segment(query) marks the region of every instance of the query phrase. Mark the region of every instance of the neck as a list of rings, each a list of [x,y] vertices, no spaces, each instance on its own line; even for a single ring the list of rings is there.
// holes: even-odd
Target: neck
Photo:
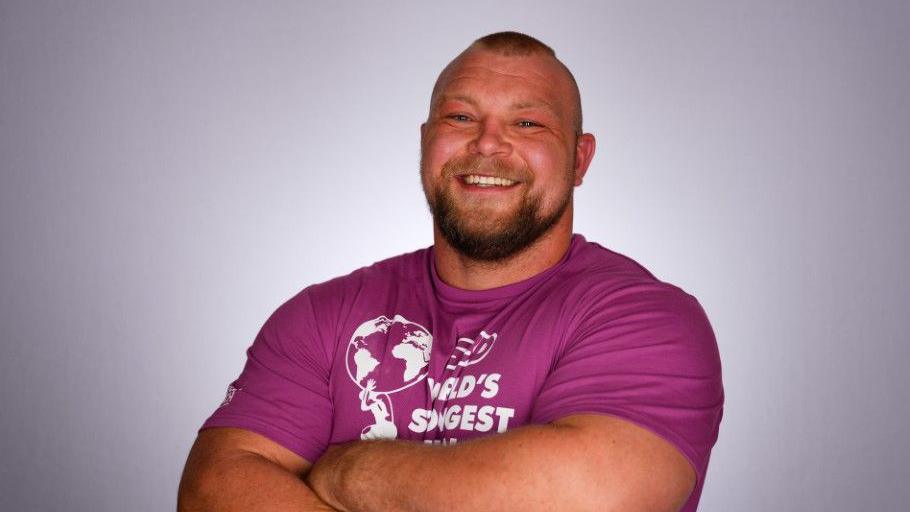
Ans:
[[[472,259],[452,247],[434,224],[434,250],[436,270],[440,280],[453,287],[469,290],[483,290],[507,285],[527,279],[548,269],[560,261],[565,254],[571,242],[572,232],[572,213],[570,208],[556,224],[528,247],[504,260],[491,262]]]

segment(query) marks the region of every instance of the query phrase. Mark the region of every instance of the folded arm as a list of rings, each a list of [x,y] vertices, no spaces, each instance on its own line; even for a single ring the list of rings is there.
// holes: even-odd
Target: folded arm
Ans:
[[[307,478],[313,489],[327,504],[339,510],[352,512],[395,511],[500,511],[515,510],[526,512],[561,510],[568,511],[677,511],[684,503],[695,485],[695,471],[676,448],[660,437],[627,421],[604,415],[573,415],[547,425],[529,425],[498,435],[451,445],[437,445],[400,441],[355,442],[333,447],[314,465]]]
[[[190,452],[179,488],[177,508],[179,512],[230,511],[267,511],[326,512],[334,510],[317,497],[302,479],[309,471],[312,465],[307,460],[274,442],[254,432],[235,428],[212,428],[201,431]]]

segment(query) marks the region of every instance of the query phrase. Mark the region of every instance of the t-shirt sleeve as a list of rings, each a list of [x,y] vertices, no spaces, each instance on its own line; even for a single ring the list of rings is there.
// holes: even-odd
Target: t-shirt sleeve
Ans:
[[[247,351],[247,360],[239,377],[231,383],[224,401],[203,424],[199,431],[212,427],[239,427],[261,434],[314,463],[326,449],[332,423],[332,406],[329,394],[329,363],[324,341],[318,331],[312,304],[306,289],[277,309],[265,323]]]
[[[532,413],[532,422],[544,424],[575,413],[600,413],[622,418],[649,430],[675,445],[696,469],[698,490],[704,478],[711,449],[716,440],[722,414],[723,396],[720,361],[713,331],[703,310],[695,298],[671,285],[657,283],[636,285],[605,297],[587,309],[588,313],[571,330],[564,349],[544,383]]]

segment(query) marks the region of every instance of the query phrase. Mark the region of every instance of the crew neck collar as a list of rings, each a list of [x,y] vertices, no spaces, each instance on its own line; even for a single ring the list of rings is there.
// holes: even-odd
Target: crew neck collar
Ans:
[[[476,304],[486,302],[493,302],[511,298],[522,293],[556,273],[583,244],[587,240],[581,235],[576,233],[572,235],[569,246],[560,260],[545,270],[524,280],[497,287],[480,290],[468,290],[452,286],[443,282],[438,275],[435,263],[435,246],[431,246],[428,252],[430,273],[437,298],[444,302],[457,303],[467,303]]]

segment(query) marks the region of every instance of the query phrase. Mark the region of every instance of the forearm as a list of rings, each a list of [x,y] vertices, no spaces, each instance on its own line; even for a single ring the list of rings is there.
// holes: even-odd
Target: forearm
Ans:
[[[323,502],[305,482],[289,471],[265,458],[254,454],[232,456],[214,463],[208,462],[205,468],[188,467],[182,480],[178,494],[178,512],[231,511],[318,512],[335,510]]]
[[[418,512],[503,511],[535,512],[539,511],[658,512],[678,511],[686,501],[696,481],[695,469],[672,444],[645,429],[618,418],[583,414],[566,417],[546,425],[528,425],[501,434],[452,445],[429,445],[417,442],[388,441],[351,443],[330,449],[312,468],[307,479],[316,493],[328,504],[339,510],[357,512],[400,511]]]
[[[342,510],[365,512],[406,510],[433,512],[444,510],[451,512],[485,510],[520,510],[524,512],[582,509],[582,501],[598,498],[589,494],[597,489],[595,466],[597,454],[585,449],[584,443],[570,442],[572,433],[551,425],[536,425],[519,428],[504,434],[446,446],[396,441],[361,442],[347,445],[313,467],[314,489],[330,503]],[[319,482],[320,475],[330,474],[332,481]],[[568,459],[576,460],[576,464],[563,464]],[[321,464],[331,464],[334,468],[322,468]]]

